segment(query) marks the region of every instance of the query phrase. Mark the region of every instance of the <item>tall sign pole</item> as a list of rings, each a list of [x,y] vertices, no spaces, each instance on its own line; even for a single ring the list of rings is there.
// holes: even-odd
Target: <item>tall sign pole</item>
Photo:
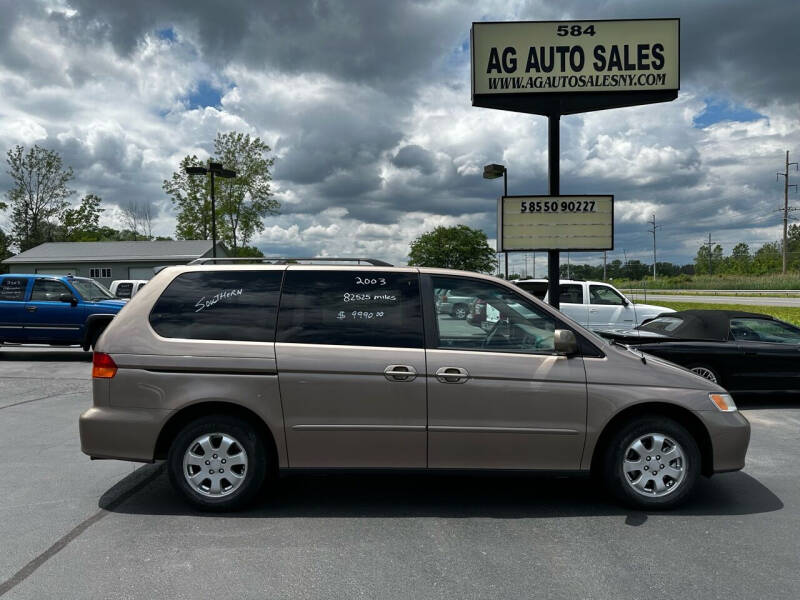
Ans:
[[[555,197],[560,195],[560,114],[549,114],[548,119],[548,169],[549,195]],[[556,309],[560,309],[560,291],[559,287],[560,271],[560,250],[548,250],[548,291],[549,303]]]
[[[548,116],[548,197],[527,196],[503,197],[498,204],[498,243],[500,252],[546,250],[548,254],[549,303],[559,308],[560,251],[613,251],[613,196],[560,196],[559,125],[561,116],[591,111],[670,101],[677,98],[680,85],[680,19],[645,19],[640,20],[588,20],[533,22],[474,22],[471,31],[471,89],[473,106]]]

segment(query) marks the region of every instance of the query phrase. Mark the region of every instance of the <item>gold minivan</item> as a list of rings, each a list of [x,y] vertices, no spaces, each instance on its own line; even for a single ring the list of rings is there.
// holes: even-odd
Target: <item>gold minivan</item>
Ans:
[[[742,469],[749,440],[750,427],[724,389],[680,367],[602,339],[507,281],[475,273],[433,268],[393,267],[379,261],[362,259],[355,265],[337,259],[248,262],[228,259],[202,259],[190,265],[164,268],[120,311],[97,342],[93,362],[93,406],[80,416],[81,449],[90,457],[149,462],[166,459],[171,482],[189,501],[206,510],[236,509],[251,501],[264,485],[274,486],[279,472],[303,469],[388,469],[592,472],[618,500],[644,509],[673,507],[688,497],[699,475]],[[435,291],[445,289],[453,295],[484,303],[494,317],[486,325],[437,311]]]

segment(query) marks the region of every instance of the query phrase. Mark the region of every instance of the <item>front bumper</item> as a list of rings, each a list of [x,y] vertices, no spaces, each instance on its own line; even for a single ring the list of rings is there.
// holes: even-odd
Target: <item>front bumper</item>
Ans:
[[[79,425],[82,452],[94,458],[104,458],[148,462],[152,462],[154,458],[157,438],[163,426],[173,411],[135,408],[125,408],[103,406],[89,408],[80,416]]]
[[[745,465],[745,458],[749,443],[751,430],[749,422],[739,411],[728,413],[718,411],[704,411],[696,413],[704,421],[710,436],[713,454],[713,473],[741,470]]]

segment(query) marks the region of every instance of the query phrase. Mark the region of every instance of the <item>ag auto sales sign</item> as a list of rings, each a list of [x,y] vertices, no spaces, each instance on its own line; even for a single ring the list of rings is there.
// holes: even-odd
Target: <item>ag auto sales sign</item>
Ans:
[[[617,20],[550,22],[475,22],[472,28],[472,92],[474,105],[530,112],[541,112],[499,105],[494,106],[488,97],[505,95],[530,96],[549,94],[602,94],[606,98],[588,110],[633,104],[618,97],[616,103],[608,101],[608,94],[638,93],[641,98],[647,98],[646,93],[672,91],[676,97],[679,86],[679,19],[648,19],[644,20]],[[663,94],[648,101],[664,101]]]

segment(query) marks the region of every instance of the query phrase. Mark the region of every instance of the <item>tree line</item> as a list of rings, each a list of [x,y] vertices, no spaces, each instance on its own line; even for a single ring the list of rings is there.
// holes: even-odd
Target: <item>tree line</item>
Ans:
[[[87,193],[74,205],[70,200],[77,192],[69,186],[74,178],[73,168],[65,165],[59,152],[36,145],[28,149],[17,144],[6,152],[7,172],[11,179],[11,186],[6,191],[6,202],[0,202],[0,210],[7,211],[9,223],[8,231],[0,230],[0,260],[47,242],[169,240],[173,237],[156,236],[153,231],[152,197],[118,203],[121,225],[119,229],[100,224],[104,201],[98,194]],[[269,155],[270,147],[257,137],[235,132],[217,134],[211,159],[236,172],[236,178],[215,180],[215,193],[217,236],[236,256],[262,256],[259,250],[248,245],[256,234],[264,229],[262,218],[279,212],[280,205],[272,196],[270,185],[273,160]],[[163,180],[162,187],[175,208],[177,223],[173,239],[212,239],[211,219],[210,178],[206,176],[187,176],[185,166],[202,166],[201,160],[195,155],[186,155],[169,180]]]

